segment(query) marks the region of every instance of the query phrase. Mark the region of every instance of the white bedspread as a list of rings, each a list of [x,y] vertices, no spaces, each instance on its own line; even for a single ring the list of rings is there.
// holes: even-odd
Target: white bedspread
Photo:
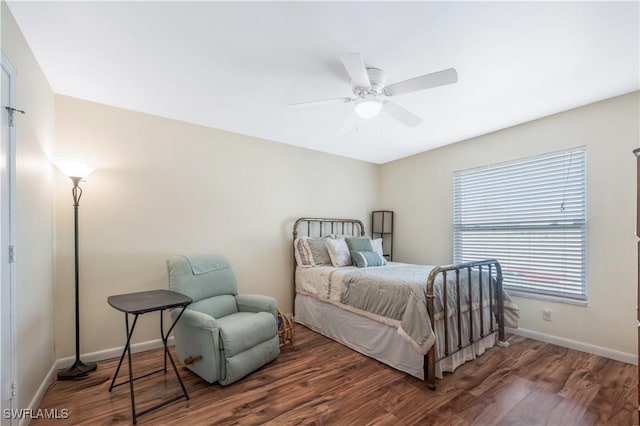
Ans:
[[[386,325],[397,328],[399,333],[402,334],[402,329],[400,321],[363,310],[341,303],[345,275],[360,269],[354,266],[338,268],[331,266],[319,266],[317,267],[296,269],[296,292],[330,303],[348,311]],[[505,301],[505,323],[511,327],[517,327],[519,312],[518,308],[510,302]],[[450,318],[447,332],[450,343],[458,340],[455,318]],[[444,330],[440,314],[436,319],[435,334],[440,340],[444,339]],[[485,305],[483,322],[485,331],[490,328],[490,318],[489,307]],[[469,332],[468,316],[462,316],[462,336],[468,336]],[[433,338],[429,338],[419,349],[424,353],[433,345]],[[480,318],[479,308],[474,306],[474,315],[479,323]],[[442,349],[443,343],[438,343],[438,357],[444,356]],[[389,262],[389,265],[398,266],[409,265],[397,262]],[[480,338],[477,328],[474,332],[474,338]],[[403,336],[410,340],[409,336]]]

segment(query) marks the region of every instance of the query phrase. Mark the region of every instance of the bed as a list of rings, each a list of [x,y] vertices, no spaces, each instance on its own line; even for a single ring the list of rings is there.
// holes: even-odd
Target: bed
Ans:
[[[519,312],[517,307],[502,289],[502,275],[499,261],[486,260],[456,265],[436,266],[407,264],[382,260],[381,240],[370,240],[365,235],[363,222],[356,219],[300,218],[293,225],[294,271],[294,321],[368,356],[425,381],[430,389],[436,389],[436,378],[442,378],[442,372],[452,372],[460,365],[477,357],[493,346],[507,346],[504,329],[505,323],[510,327],[517,327]],[[344,241],[351,245],[370,244],[363,252],[349,250],[351,260],[359,265],[349,265],[346,258],[338,258],[342,252],[333,249]],[[329,261],[323,250],[325,246],[329,249]]]

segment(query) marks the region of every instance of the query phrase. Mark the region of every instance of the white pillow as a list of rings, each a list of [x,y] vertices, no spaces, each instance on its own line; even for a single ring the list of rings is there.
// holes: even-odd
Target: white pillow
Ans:
[[[382,243],[383,245],[383,239],[381,238],[377,238],[379,239],[375,239],[371,240],[372,248],[372,250],[379,254],[383,259],[385,259],[384,257]]]
[[[335,267],[339,267],[348,266],[352,265],[351,257],[349,249],[345,239],[343,238],[337,238],[335,239],[327,239],[326,242],[327,249],[333,265]]]

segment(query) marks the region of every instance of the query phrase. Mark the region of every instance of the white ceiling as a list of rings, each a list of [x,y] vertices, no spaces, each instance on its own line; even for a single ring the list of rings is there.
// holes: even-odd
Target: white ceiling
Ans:
[[[640,89],[640,23],[638,2],[279,2],[7,2],[50,83],[56,93],[363,160],[382,163],[624,93]],[[394,101],[425,119],[416,129],[406,128],[383,114],[371,120],[359,120],[344,136],[336,133],[351,111],[348,104],[291,110],[288,103],[352,95],[349,79],[337,56],[344,52],[361,52],[367,65],[383,68],[390,83],[451,67],[457,68],[459,83],[395,97]]]

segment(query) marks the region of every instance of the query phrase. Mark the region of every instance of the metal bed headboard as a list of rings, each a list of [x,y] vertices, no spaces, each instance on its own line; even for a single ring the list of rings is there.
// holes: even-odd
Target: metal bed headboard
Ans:
[[[300,236],[317,237],[321,237],[332,234],[359,236],[365,236],[364,223],[357,219],[325,218],[308,218],[306,217],[297,219],[293,226],[292,252],[293,260],[292,285],[292,315],[295,315],[295,296],[296,292],[295,285],[295,273],[296,269],[295,250],[295,239]]]
[[[293,230],[293,240],[299,236],[320,237],[331,234],[361,236],[365,236],[364,226],[363,222],[357,219],[322,218],[300,218],[294,223]]]

